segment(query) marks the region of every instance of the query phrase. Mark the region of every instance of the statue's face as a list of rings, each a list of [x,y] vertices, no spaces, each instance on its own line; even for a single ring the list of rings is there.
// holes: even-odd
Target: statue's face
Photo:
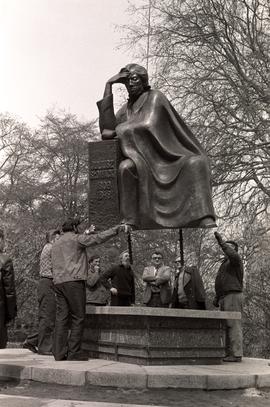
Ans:
[[[128,92],[131,97],[135,97],[138,96],[143,93],[144,89],[143,83],[139,75],[135,73],[130,73],[126,85]]]

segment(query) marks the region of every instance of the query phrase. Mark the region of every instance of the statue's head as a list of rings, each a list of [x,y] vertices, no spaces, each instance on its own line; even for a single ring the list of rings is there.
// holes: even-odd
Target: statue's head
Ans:
[[[143,67],[137,64],[133,63],[126,65],[125,67],[120,70],[120,72],[128,72],[128,78],[126,83],[126,87],[130,96],[133,97],[137,97],[146,90],[150,89],[150,87],[148,81],[148,75],[147,70]]]

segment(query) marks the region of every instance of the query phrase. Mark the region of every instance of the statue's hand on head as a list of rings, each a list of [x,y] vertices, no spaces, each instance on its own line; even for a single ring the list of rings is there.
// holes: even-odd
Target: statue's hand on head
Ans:
[[[118,83],[125,84],[127,81],[129,73],[128,71],[123,71],[121,72],[120,72],[115,75],[108,80],[107,83],[114,84]]]
[[[122,84],[126,84],[127,82],[128,77],[129,73],[128,71],[121,71],[109,79],[106,83],[104,92],[103,97],[104,98],[112,94],[112,85],[115,84],[119,83]]]

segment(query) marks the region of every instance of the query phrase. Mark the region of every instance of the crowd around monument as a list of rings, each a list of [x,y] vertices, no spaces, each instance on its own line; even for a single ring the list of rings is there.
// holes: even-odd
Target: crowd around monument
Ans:
[[[81,350],[81,346],[84,324],[86,305],[99,306],[131,306],[136,304],[135,289],[135,279],[128,251],[121,252],[117,264],[101,272],[99,254],[94,254],[88,259],[86,249],[91,246],[95,252],[98,245],[114,237],[119,233],[125,233],[127,226],[122,224],[102,232],[96,232],[93,226],[82,234],[78,233],[76,220],[68,219],[62,226],[62,231],[52,230],[46,234],[46,243],[40,256],[40,277],[38,285],[38,300],[39,304],[38,331],[29,335],[24,342],[24,347],[42,355],[54,355],[56,360],[87,360],[88,358]],[[150,264],[144,268],[142,278],[144,285],[143,301],[145,306],[153,307],[206,310],[206,299],[203,281],[196,266],[181,266],[180,257],[175,258],[175,270],[164,264],[163,252],[157,249],[152,254]],[[215,236],[225,256],[217,275],[215,283],[216,294],[214,305],[222,310],[231,311],[241,311],[243,299],[243,268],[236,241],[223,241],[221,235],[215,232]],[[1,253],[1,299],[0,303],[1,319],[1,347],[5,348],[7,341],[7,325],[16,315],[16,299],[13,266],[10,258]],[[242,353],[242,336],[241,321],[228,321],[228,352],[225,361],[241,361]],[[0,237],[3,252],[4,236],[2,231]]]
[[[40,260],[40,277],[38,289],[39,313],[38,331],[28,336],[24,343],[24,347],[44,355],[54,354],[55,360],[88,360],[81,348],[86,309],[86,304],[96,306],[136,306],[135,279],[128,250],[119,254],[119,262],[106,270],[101,270],[98,246],[121,233],[128,233],[132,230],[142,229],[189,228],[211,228],[216,227],[214,210],[212,200],[210,170],[206,153],[191,131],[164,95],[159,91],[150,89],[147,70],[136,64],[129,64],[107,82],[102,100],[98,102],[102,140],[118,139],[123,157],[119,165],[118,180],[121,223],[101,232],[93,225],[83,233],[78,233],[78,219],[67,219],[62,225],[61,231],[55,229],[48,231]],[[175,270],[165,264],[162,251],[158,248],[152,252],[150,263],[146,264],[141,277],[144,284],[143,302],[146,307],[205,310],[207,306],[203,281],[196,266],[182,264],[181,257],[174,260]],[[215,232],[215,238],[224,254],[224,259],[218,271],[215,283],[216,296],[213,304],[225,311],[241,311],[243,300],[243,267],[236,242],[224,240],[219,233]],[[1,253],[0,320],[1,334],[0,347],[6,347],[6,325],[16,316],[16,301],[12,261]],[[243,354],[241,320],[227,320],[227,345],[225,362],[240,362]],[[115,83],[125,84],[129,97],[128,101],[115,115],[112,88]],[[4,233],[0,232],[0,241],[3,252]],[[91,248],[91,255],[87,256],[87,248]]]

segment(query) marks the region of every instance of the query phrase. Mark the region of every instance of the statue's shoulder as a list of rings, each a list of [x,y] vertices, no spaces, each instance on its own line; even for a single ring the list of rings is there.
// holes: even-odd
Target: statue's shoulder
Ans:
[[[151,89],[147,92],[149,92],[149,99],[150,99],[155,102],[162,103],[168,103],[168,99],[167,98],[162,91],[155,89]]]
[[[126,120],[127,110],[127,103],[125,103],[125,104],[121,106],[121,108],[117,111],[116,116],[116,120],[117,124],[119,124],[125,121]]]

